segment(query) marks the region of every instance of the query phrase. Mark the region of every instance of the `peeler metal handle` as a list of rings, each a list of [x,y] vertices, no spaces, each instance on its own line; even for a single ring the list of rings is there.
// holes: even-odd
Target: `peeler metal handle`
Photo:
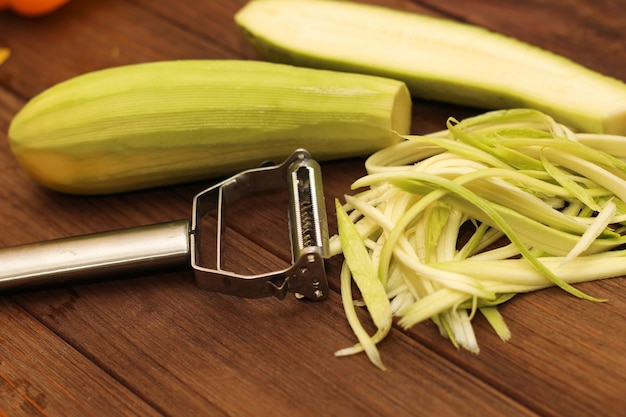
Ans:
[[[166,223],[58,239],[0,249],[0,291],[28,288],[44,285],[59,284],[88,278],[94,278],[144,270],[156,270],[178,265],[183,265],[188,261],[190,252],[189,241],[189,221],[181,221]]]
[[[191,266],[198,286],[203,289],[250,298],[273,296],[283,299],[288,291],[300,298],[323,300],[329,292],[323,263],[328,253],[328,231],[320,168],[306,150],[299,149],[280,165],[258,168],[242,172],[200,193],[194,198],[191,222],[185,220],[66,238],[0,249],[0,291],[55,284],[163,268],[186,264]],[[283,270],[254,275],[244,275],[225,270],[223,266],[223,239],[228,229],[226,212],[228,206],[251,193],[284,187],[289,190],[289,226],[292,245],[292,266]]]

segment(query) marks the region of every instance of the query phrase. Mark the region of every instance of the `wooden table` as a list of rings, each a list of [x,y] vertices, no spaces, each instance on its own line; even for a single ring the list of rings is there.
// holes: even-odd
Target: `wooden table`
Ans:
[[[611,416],[626,415],[626,280],[620,278],[578,286],[587,292],[610,300],[602,305],[582,301],[555,289],[519,296],[500,308],[514,335],[507,344],[500,341],[481,318],[474,320],[481,351],[478,355],[452,347],[429,322],[405,332],[396,327],[380,347],[388,372],[379,371],[363,356],[334,358],[334,351],[355,342],[343,314],[338,289],[339,258],[331,260],[328,272],[333,291],[328,300],[321,303],[271,299],[249,300],[197,290],[189,270],[158,271],[151,275],[0,296],[0,415],[5,416],[131,416],[266,416],[407,416]],[[0,46],[10,47],[12,55],[0,69],[0,247],[190,217],[192,197],[211,183],[197,183],[102,197],[78,197],[51,192],[33,183],[18,166],[7,145],[7,129],[12,117],[28,99],[53,84],[85,72],[128,63],[185,58],[257,58],[233,24],[233,14],[245,4],[245,0],[196,1],[188,0],[73,0],[55,13],[30,20],[0,11]],[[400,9],[426,13],[478,24],[554,51],[626,82],[626,8],[616,0],[511,1],[459,0],[369,0]],[[254,255],[247,260],[261,268],[286,259],[283,240],[273,240],[274,216],[260,213],[239,230],[238,245]],[[482,111],[415,100],[414,134],[439,130],[448,116],[465,117]],[[327,201],[349,191],[349,184],[364,173],[362,159],[323,163]],[[334,211],[330,207],[331,231],[335,231]]]

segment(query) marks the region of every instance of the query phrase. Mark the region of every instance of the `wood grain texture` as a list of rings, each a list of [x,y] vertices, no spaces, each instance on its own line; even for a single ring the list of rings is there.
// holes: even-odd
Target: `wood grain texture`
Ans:
[[[479,316],[474,321],[481,352],[477,355],[454,349],[432,323],[423,323],[406,332],[396,327],[379,348],[388,371],[380,372],[362,355],[336,359],[332,353],[355,342],[343,314],[339,294],[339,257],[327,264],[332,294],[322,303],[270,299],[248,300],[198,290],[189,271],[157,271],[153,274],[0,296],[0,416],[84,416],[88,415],[195,416],[392,416],[580,416],[621,415],[626,407],[626,356],[626,278],[583,284],[583,291],[609,300],[606,304],[581,301],[553,288],[516,297],[500,309],[513,333],[512,341],[502,343]],[[9,47],[13,54],[0,70],[0,247],[66,236],[188,218],[193,196],[212,182],[195,183],[117,195],[93,197],[69,196],[49,191],[33,183],[18,166],[9,149],[7,131],[12,117],[27,100],[51,85],[84,72],[129,63],[188,58],[223,59],[257,59],[236,29],[232,17],[246,0],[224,0],[219,2],[126,0],[72,0],[57,12],[38,19],[25,19],[8,12],[0,12],[0,47]],[[625,10],[618,2],[606,0],[590,3],[580,0],[547,1],[375,0],[363,1],[478,24],[551,50],[611,76],[626,81]],[[247,218],[242,207],[232,232],[233,267],[246,271],[273,269],[289,262],[289,248],[280,196],[268,195],[250,203],[260,208]],[[331,232],[336,230],[332,200],[350,191],[350,183],[365,173],[362,158],[322,163]],[[413,132],[425,133],[441,129],[448,117],[464,118],[482,111],[415,99]]]
[[[12,416],[23,415],[31,416],[40,415],[110,415],[109,410],[115,410],[117,415],[140,416],[156,416],[160,415],[144,401],[119,383],[90,360],[79,353],[66,341],[59,338],[45,326],[9,300],[4,299],[0,301],[0,319],[3,329],[0,339],[0,415]]]

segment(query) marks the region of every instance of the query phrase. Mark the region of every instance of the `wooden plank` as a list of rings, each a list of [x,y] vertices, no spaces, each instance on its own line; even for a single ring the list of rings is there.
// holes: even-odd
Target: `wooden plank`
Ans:
[[[95,365],[92,361],[82,355],[23,310],[2,296],[0,302],[0,384],[0,416],[73,415],[105,416],[115,409],[116,415],[139,416],[157,416],[161,414]]]
[[[226,50],[223,46],[195,36],[184,29],[130,2],[108,2],[104,4],[92,0],[70,2],[55,14],[38,19],[23,19],[8,13],[0,13],[0,25],[3,29],[0,35],[0,43],[13,51],[11,57],[2,67],[2,79],[9,81],[5,84],[22,97],[29,98],[50,86],[73,76],[106,67],[165,59],[202,58],[235,58],[233,52]]]
[[[343,415],[358,413],[365,415],[425,415],[457,416],[459,412],[480,409],[491,415],[535,415],[502,394],[398,333],[382,349],[389,372],[376,371],[363,355],[340,359],[332,356],[335,350],[355,343],[342,316],[337,294],[322,303],[269,299],[249,300],[203,292],[195,288],[189,278],[178,274],[164,277],[151,277],[75,287],[71,290],[59,290],[18,296],[18,302],[107,371],[168,415],[220,415]]]
[[[626,327],[624,298],[615,292],[626,284],[624,277],[599,283],[582,285],[581,289],[610,300],[608,304],[598,304],[579,300],[556,289],[551,289],[518,296],[501,307],[501,311],[512,332],[512,339],[505,343],[500,340],[481,317],[474,320],[474,326],[481,349],[479,356],[456,350],[448,343],[442,344],[437,333],[430,324],[420,324],[410,331],[413,337],[471,373],[542,415],[551,416],[579,416],[619,414],[626,404],[623,392],[623,371],[626,367],[626,360],[620,355],[615,355],[626,347],[623,335]]]

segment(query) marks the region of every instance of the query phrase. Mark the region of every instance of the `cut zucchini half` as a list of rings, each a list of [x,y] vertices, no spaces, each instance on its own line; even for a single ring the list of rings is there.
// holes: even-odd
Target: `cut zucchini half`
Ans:
[[[626,84],[588,69],[563,57],[480,27],[448,20],[375,6],[335,0],[253,0],[236,14],[235,20],[253,47],[266,59],[295,65],[380,75],[404,81],[414,97],[418,97],[486,109],[525,107],[541,110],[560,122],[580,131],[601,133],[626,134]]]

